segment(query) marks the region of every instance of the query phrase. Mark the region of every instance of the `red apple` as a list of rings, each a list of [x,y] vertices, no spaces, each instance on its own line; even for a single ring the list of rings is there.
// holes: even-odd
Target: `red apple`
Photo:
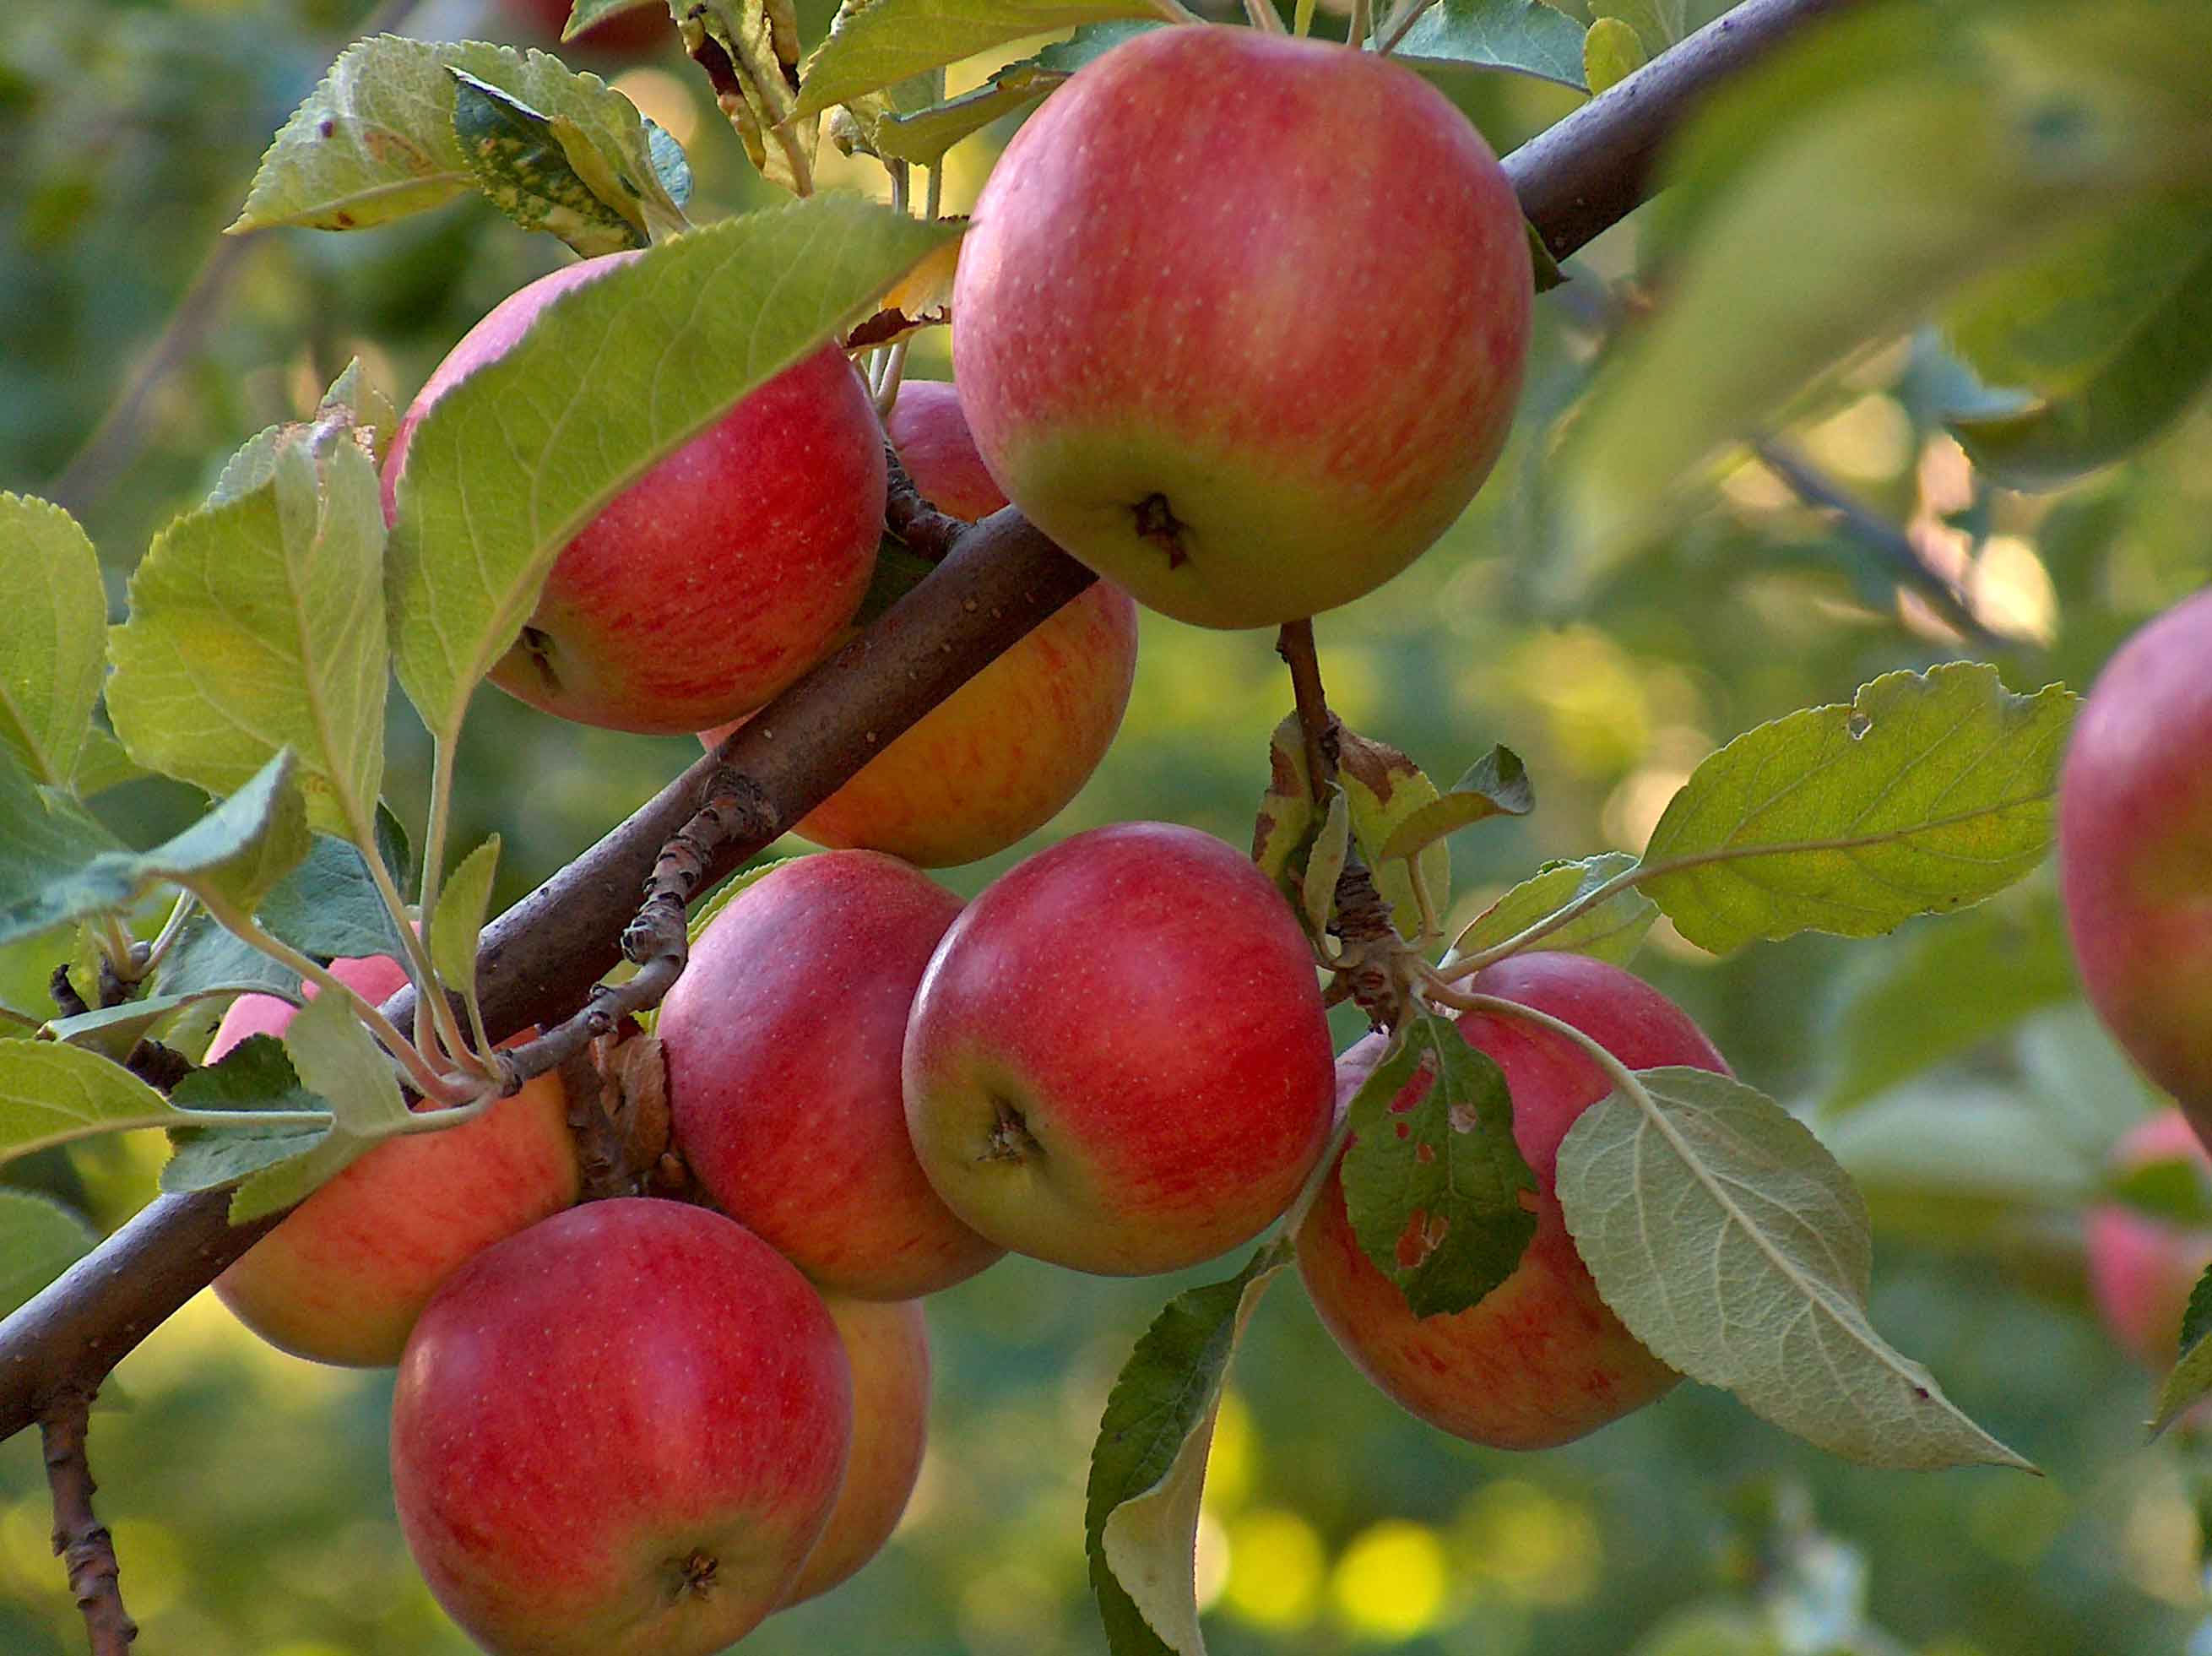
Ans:
[[[528,624],[491,674],[492,681],[537,708],[588,724],[654,734],[695,731],[755,709],[823,654],[854,612],[871,580],[886,502],[882,431],[864,387],[834,344],[776,375],[616,496],[559,554]],[[508,296],[463,338],[425,384],[396,431],[384,478],[389,517],[416,428],[439,399],[471,374],[507,354],[548,304],[639,254],[618,253],[562,268]]]
[[[905,864],[877,853],[850,850],[802,858],[766,874],[715,916],[694,944],[688,967],[664,1001],[654,1031],[665,1054],[674,1138],[690,1166],[717,1202],[830,1291],[875,1300],[904,1300],[951,1286],[994,1263],[1003,1251],[963,1224],[931,1187],[908,1139],[901,1093],[900,1057],[909,1008],[934,948],[961,909],[960,900]]]
[[[1398,1288],[1365,1257],[1346,1215],[1340,1170],[1334,1170],[1297,1238],[1298,1265],[1320,1318],[1355,1365],[1392,1399],[1433,1426],[1473,1442],[1512,1450],[1547,1447],[1580,1437],[1664,1393],[1680,1377],[1638,1344],[1602,1300],[1575,1249],[1557,1199],[1554,1179],[1559,1145],[1580,1112],[1613,1090],[1602,1071],[1562,1036],[1512,1019],[1471,1012],[1456,1020],[1461,1034],[1498,1062],[1511,1093],[1514,1138],[1537,1180],[1537,1228],[1516,1271],[1475,1306],[1458,1314],[1416,1318]],[[1524,1003],[1581,1029],[1632,1068],[1686,1065],[1729,1074],[1723,1057],[1681,1009],[1630,973],[1583,955],[1537,952],[1508,958],[1468,981],[1467,990]],[[1382,1056],[1383,1038],[1375,1035],[1349,1049],[1338,1066],[1340,1097],[1346,1103]]]
[[[418,1316],[441,1283],[471,1256],[575,1202],[580,1190],[576,1150],[566,1121],[566,1095],[556,1075],[542,1075],[475,1121],[436,1134],[391,1140],[371,1150],[311,1195],[216,1279],[216,1293],[245,1325],[284,1351],[321,1362],[367,1367],[395,1364]],[[281,1035],[294,1014],[290,1003],[274,996],[249,994],[231,1003],[205,1056],[211,1063],[252,1034]],[[333,961],[332,973],[373,1002],[382,1002],[407,982],[405,970],[387,956]]]
[[[2212,590],[2185,600],[2136,632],[2108,661],[2073,725],[2058,791],[2058,866],[2069,932],[2086,995],[2123,1047],[2154,1081],[2173,1094],[2203,1141],[2212,1145]]]
[[[787,1607],[826,1592],[853,1575],[878,1552],[900,1522],[920,1473],[924,1456],[930,1391],[931,1361],[924,1312],[919,1301],[881,1302],[833,1298],[826,1301],[852,1371],[854,1432],[844,1480],[826,1529],[781,1607]]]
[[[560,42],[572,10],[572,0],[502,0],[503,9],[526,41],[565,52],[574,51],[611,57],[635,56],[665,48],[678,37],[667,7],[658,3],[621,13],[586,30],[572,41]]]
[[[1443,95],[1404,67],[1373,53],[1242,29],[1183,26],[1140,34],[1085,67],[1022,128],[994,166],[963,245],[954,292],[954,357],[962,403],[991,473],[1028,517],[1068,551],[1155,609],[1207,627],[1271,626],[1352,600],[1405,569],[1457,518],[1494,462],[1510,423],[1527,349],[1533,283],[1524,224],[1511,186],[1484,141]]]
[[[1210,836],[1176,825],[1137,822],[1089,831],[1027,860],[984,891],[952,925],[929,965],[907,1030],[903,1063],[908,1125],[925,1172],[952,1209],[982,1234],[1012,1249],[1078,1269],[1121,1275],[1166,1271],[1206,1260],[1254,1236],[1286,1208],[1326,1142],[1332,1089],[1331,1044],[1310,946],[1280,894],[1248,860]]]
[[[836,1329],[817,1294],[773,1249],[721,1215],[672,1201],[627,1198],[569,1209],[478,1255],[452,1278],[424,1312],[399,1366],[392,1420],[392,1470],[399,1525],[438,1603],[487,1650],[531,1656],[704,1656],[739,1639],[788,1592],[835,1504],[852,1434],[852,1383]]]
[[[2106,1202],[2090,1208],[2084,1218],[2087,1269],[2093,1297],[2106,1325],[2127,1350],[2147,1365],[2162,1371],[2176,1359],[2182,1316],[2196,1283],[2212,1258],[2212,1228],[2165,1221],[2119,1202]],[[2114,1173],[2124,1175],[2154,1162],[2184,1160],[2206,1177],[2212,1177],[2212,1161],[2180,1111],[2168,1111],[2143,1120],[2121,1138],[2109,1160]]]
[[[1138,642],[1134,603],[1113,584],[1101,580],[1054,613],[902,734],[796,825],[795,831],[823,846],[884,850],[924,868],[971,862],[1006,849],[1054,818],[1086,782],[1115,736],[1131,692]],[[936,381],[904,382],[885,428],[917,486],[938,508],[972,521],[1006,504],[978,456],[951,386]],[[711,749],[736,726],[702,733],[701,741]]]

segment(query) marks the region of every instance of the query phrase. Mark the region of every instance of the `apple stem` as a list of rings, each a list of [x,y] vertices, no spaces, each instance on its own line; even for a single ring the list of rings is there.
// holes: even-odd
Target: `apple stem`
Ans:
[[[1289,668],[1307,761],[1310,792],[1315,804],[1325,809],[1335,773],[1340,724],[1328,707],[1318,663],[1316,642],[1310,618],[1283,624],[1278,633],[1277,652]]]
[[[1370,42],[1373,28],[1371,0],[1352,0],[1346,42],[1356,48],[1361,48]]]
[[[52,1549],[65,1562],[70,1591],[84,1618],[93,1656],[125,1656],[139,1630],[125,1609],[119,1589],[118,1561],[110,1531],[98,1521],[91,1501],[96,1487],[90,1474],[86,1444],[92,1391],[71,1386],[55,1394],[40,1423],[54,1516]]]

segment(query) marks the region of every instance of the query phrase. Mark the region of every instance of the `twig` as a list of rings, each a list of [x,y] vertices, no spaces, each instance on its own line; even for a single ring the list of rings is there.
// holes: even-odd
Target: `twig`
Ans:
[[[1290,670],[1309,772],[1310,790],[1315,804],[1325,809],[1336,770],[1340,724],[1328,706],[1318,665],[1316,647],[1310,618],[1285,623],[1279,631],[1277,651]]]
[[[40,1423],[54,1514],[52,1550],[64,1561],[70,1592],[84,1618],[94,1656],[122,1656],[135,1641],[138,1629],[125,1609],[118,1586],[118,1567],[110,1532],[98,1522],[92,1505],[95,1485],[90,1473],[86,1446],[90,1394],[71,1389],[54,1396]]]
[[[732,739],[488,928],[477,966],[487,1022],[495,1038],[578,1004],[618,958],[616,940],[664,845],[695,813],[712,771],[723,764],[751,778],[775,803],[779,828],[805,814],[890,740],[1093,579],[1010,508],[975,527],[940,567],[852,645],[786,691]],[[228,1224],[228,1191],[161,1196],[0,1325],[0,1440],[33,1423],[62,1389],[89,1385],[275,1223],[276,1215],[237,1228]],[[1840,9],[1853,0],[1750,0],[1505,159],[1522,204],[1555,256],[1563,258],[1626,213],[1648,187],[1650,155],[1711,85],[1785,40],[1797,26]],[[715,853],[714,869],[726,874],[757,849],[738,842]],[[413,1012],[411,989],[386,1003],[386,1017],[402,1022]]]
[[[1905,585],[1923,596],[1948,625],[1984,648],[2005,648],[2015,642],[1995,633],[1976,617],[1963,594],[1947,576],[1929,563],[1919,549],[1902,530],[1840,489],[1790,447],[1776,439],[1761,439],[1749,445],[1758,458],[1808,504],[1832,512],[1852,539],[1881,557]]]
[[[885,442],[889,481],[885,525],[912,552],[933,563],[941,562],[969,524],[964,521],[942,511],[925,497],[890,444]]]
[[[48,981],[48,992],[58,1010],[64,1018],[83,1016],[92,1009],[76,989],[72,981],[70,964],[65,962],[54,967]]]

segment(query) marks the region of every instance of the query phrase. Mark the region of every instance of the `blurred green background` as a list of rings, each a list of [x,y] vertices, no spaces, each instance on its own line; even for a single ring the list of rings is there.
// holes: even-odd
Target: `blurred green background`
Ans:
[[[1826,1130],[1861,1178],[1880,1222],[1875,1321],[1981,1422],[2049,1473],[1881,1474],[1829,1460],[1697,1385],[1565,1450],[1520,1457],[1471,1449],[1407,1418],[1355,1376],[1287,1280],[1270,1292],[1235,1370],[1209,1481],[1200,1573],[1218,1653],[1915,1652],[1942,1656],[2178,1652],[2204,1637],[2197,1470],[2187,1442],[2142,1445],[2152,1379],[2114,1348],[2086,1307],[2076,1212],[2107,1144],[2154,1103],[2050,972],[2057,923],[2046,879],[1983,911],[1972,970],[1929,965],[1930,922],[1869,945],[1808,937],[1718,962],[1662,933],[1639,965],[1698,1016],[1747,1081],[1808,1111],[1875,1071],[1879,1095]],[[374,9],[351,0],[17,0],[0,15],[0,487],[60,499],[94,536],[116,597],[152,531],[203,494],[229,450],[264,424],[300,413],[350,356],[403,403],[453,339],[501,296],[568,256],[471,202],[356,238],[288,232],[220,240],[270,135]],[[1340,713],[1448,777],[1498,740],[1528,760],[1540,808],[1455,840],[1455,910],[1462,919],[1547,856],[1636,849],[1689,767],[1730,735],[1888,671],[1977,653],[1906,597],[1877,556],[1747,460],[1677,535],[1568,614],[1534,606],[1551,422],[1586,379],[1611,320],[1604,293],[1638,271],[1633,221],[1577,260],[1578,281],[1542,302],[1522,433],[1474,509],[1412,573],[1319,627],[1325,675]],[[390,1375],[320,1369],[261,1348],[204,1294],[125,1362],[91,1449],[145,1650],[216,1656],[465,1650],[415,1577],[392,1520],[384,1446]],[[770,1620],[747,1649],[1044,1655],[1103,1649],[1083,1578],[1080,1507],[1088,1447],[1113,1373],[1175,1282],[1092,1281],[1014,1258],[931,1305],[939,1367],[932,1452],[907,1523],[880,1560],[830,1598]],[[2137,458],[2052,497],[1979,491],[1937,419],[1948,363],[1926,336],[1863,353],[1802,402],[1789,439],[1827,478],[1914,534],[1969,592],[2014,687],[2088,680],[2119,637],[2212,569],[2212,420],[2201,409]],[[1042,838],[1130,817],[1182,820],[1243,844],[1288,688],[1267,636],[1206,633],[1147,618],[1135,701],[1105,766]],[[471,717],[455,843],[502,834],[501,904],[537,884],[696,755],[696,745],[581,730],[486,691]],[[0,1653],[29,1656],[83,1647],[56,1562],[35,1442],[0,1445]],[[671,41],[641,59],[569,56],[610,76],[690,149],[699,218],[768,200]],[[152,1192],[159,1144],[104,1142],[10,1168],[8,1178],[64,1193],[112,1228]],[[1461,100],[1501,151],[1573,107],[1573,96],[1530,82],[1471,76]],[[432,0],[406,13],[409,33],[546,43],[502,3]],[[188,790],[140,782],[100,803],[141,843],[193,813]],[[1881,991],[1943,997],[1987,1035],[1964,1046],[1869,1012]],[[428,747],[394,697],[391,796],[419,822]],[[950,158],[947,210],[971,202],[998,132]],[[880,189],[871,164],[831,161],[830,183]],[[916,344],[915,372],[950,373],[942,336]],[[971,893],[1019,853],[943,876]],[[956,70],[953,89],[975,83],[1012,51]]]

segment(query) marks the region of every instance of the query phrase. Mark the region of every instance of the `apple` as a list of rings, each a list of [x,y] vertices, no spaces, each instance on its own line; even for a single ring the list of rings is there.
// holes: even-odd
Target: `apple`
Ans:
[[[1462,1035],[1498,1063],[1511,1093],[1514,1137],[1537,1181],[1537,1228],[1516,1271],[1476,1306],[1455,1314],[1416,1318],[1397,1287],[1367,1258],[1347,1218],[1339,1162],[1297,1238],[1298,1266],[1321,1319],[1357,1367],[1395,1402],[1437,1428],[1472,1442],[1511,1450],[1547,1447],[1578,1438],[1662,1395],[1680,1377],[1636,1341],[1600,1296],[1566,1228],[1554,1187],[1559,1145],[1580,1112],[1613,1090],[1604,1074],[1564,1037],[1513,1019],[1473,1012],[1456,1020]],[[1579,1028],[1632,1068],[1686,1065],[1729,1074],[1723,1058],[1682,1010],[1629,972],[1583,955],[1546,952],[1515,955],[1478,973],[1464,988],[1528,1005]],[[1340,1100],[1346,1105],[1383,1056],[1383,1038],[1372,1035],[1348,1050],[1338,1065]]]
[[[907,1300],[953,1285],[994,1263],[1003,1251],[957,1219],[926,1178],[908,1137],[901,1091],[900,1056],[910,1007],[933,952],[960,910],[961,901],[906,864],[875,852],[841,851],[800,858],[766,874],[715,916],[693,944],[689,965],[663,1002],[655,1027],[666,1062],[672,1124],[678,1149],[715,1202],[830,1292],[878,1300]]]
[[[927,868],[967,863],[1003,850],[1054,818],[1089,780],[1118,731],[1132,690],[1138,642],[1135,606],[1125,592],[1102,580],[1063,606],[892,742],[850,780],[798,823],[794,831],[820,845],[883,850]],[[903,382],[885,429],[921,492],[942,511],[974,521],[1006,505],[977,454],[951,387],[942,381]],[[736,728],[731,724],[700,735],[710,749]]]
[[[563,43],[560,38],[572,11],[572,0],[502,0],[503,9],[514,27],[529,40],[562,51],[576,51],[608,56],[633,56],[657,51],[678,37],[666,5],[656,3],[618,14],[586,30],[573,40]]]
[[[312,1194],[216,1279],[216,1295],[248,1328],[277,1348],[314,1361],[378,1367],[396,1363],[415,1321],[440,1284],[471,1255],[576,1202],[580,1178],[575,1148],[566,1119],[566,1093],[556,1075],[535,1078],[477,1119],[435,1134],[390,1140],[373,1148]],[[252,1034],[282,1035],[295,1011],[276,996],[247,994],[230,1004],[205,1055],[210,1064]],[[407,982],[405,970],[388,956],[332,961],[332,973],[373,1003],[381,1003]]]
[[[2061,892],[2081,982],[2088,1000],[2125,1050],[2154,1082],[2174,1095],[2203,1142],[2212,1145],[2212,589],[2187,599],[2138,630],[2108,661],[2073,725],[2059,782],[2057,834]]]
[[[492,682],[538,709],[586,724],[646,734],[690,733],[755,709],[823,655],[856,609],[871,581],[884,521],[886,477],[882,432],[865,387],[836,345],[827,345],[760,386],[714,424],[651,467],[616,496],[560,552],[522,636],[490,673]],[[471,329],[432,374],[398,425],[385,468],[385,506],[391,517],[415,429],[438,400],[471,374],[507,355],[549,303],[640,254],[627,252],[566,266],[510,295]]]
[[[953,295],[955,380],[981,454],[1006,495],[1055,542],[1157,611],[1207,627],[1271,626],[1349,602],[1395,575],[1443,533],[1473,496],[1504,443],[1523,369],[1533,289],[1525,226],[1510,182],[1481,137],[1439,91],[1379,54],[1237,28],[1179,27],[1144,33],[1083,68],[1024,125],[994,167],[963,244]]]
[[[824,1593],[848,1579],[878,1552],[900,1522],[921,1470],[924,1456],[930,1393],[931,1361],[924,1312],[920,1301],[880,1302],[832,1297],[826,1301],[852,1372],[854,1424],[851,1450],[842,1485],[825,1529],[782,1604],[782,1609]]]
[[[832,1512],[852,1439],[852,1381],[836,1327],[817,1294],[772,1248],[723,1215],[669,1200],[623,1197],[574,1207],[478,1254],[450,1279],[422,1314],[399,1367],[392,1406],[391,1456],[395,1501],[404,1540],[439,1604],[487,1650],[533,1656],[703,1656],[740,1639],[787,1593]]]
[[[2182,1316],[2197,1282],[2212,1259],[2212,1228],[2163,1220],[2117,1202],[2090,1207],[2084,1217],[2084,1236],[2091,1294],[2103,1321],[2122,1346],[2146,1365],[2162,1371],[2176,1359]],[[2180,1111],[2166,1111],[2142,1120],[2120,1139],[2109,1160],[2112,1171],[2120,1176],[2158,1161],[2182,1160],[2212,1178],[2212,1161]]]
[[[956,1214],[991,1240],[1052,1263],[1103,1275],[1141,1275],[1193,1265],[1252,1238],[1286,1208],[1326,1143],[1332,1093],[1331,1044],[1310,947],[1282,897],[1249,861],[1209,835],[1172,825],[1133,822],[1088,831],[1028,859],[986,889],[952,924],[928,965],[906,1032],[903,1068],[907,1123],[925,1172]]]

